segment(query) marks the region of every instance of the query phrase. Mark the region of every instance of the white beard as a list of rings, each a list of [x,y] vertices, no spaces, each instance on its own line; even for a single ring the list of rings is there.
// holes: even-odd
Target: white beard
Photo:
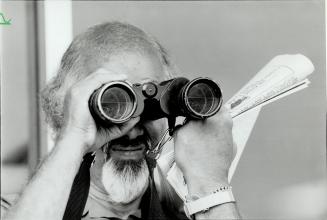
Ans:
[[[129,165],[125,165],[122,170],[117,170],[117,167],[114,161],[110,158],[103,166],[102,171],[102,182],[104,187],[108,194],[108,200],[114,203],[127,204],[133,201],[139,197],[145,191],[148,186],[149,182],[149,172],[147,164],[145,160],[142,161],[141,166],[136,173]]]

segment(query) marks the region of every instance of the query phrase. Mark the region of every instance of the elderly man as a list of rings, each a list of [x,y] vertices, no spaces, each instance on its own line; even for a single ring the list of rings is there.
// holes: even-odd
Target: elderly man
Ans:
[[[178,73],[164,49],[157,41],[132,25],[116,22],[111,22],[94,26],[75,38],[63,56],[58,74],[42,92],[42,102],[48,121],[57,134],[54,148],[30,182],[15,205],[8,212],[5,219],[159,219],[184,219],[183,202],[174,192],[164,177],[167,170],[161,170],[159,166],[152,169],[145,151],[159,140],[166,127],[166,121],[162,119],[153,121],[143,121],[138,117],[119,125],[115,124],[105,128],[97,126],[89,110],[88,103],[91,94],[105,83],[125,80],[131,83],[160,82],[170,78]],[[190,121],[174,132],[174,159],[184,175],[189,193],[188,202],[200,201],[204,209],[191,214],[190,218],[201,219],[235,219],[240,218],[234,199],[224,200],[214,199],[213,195],[225,190],[231,191],[227,178],[233,155],[232,122],[227,109],[223,107],[216,115],[203,121]]]

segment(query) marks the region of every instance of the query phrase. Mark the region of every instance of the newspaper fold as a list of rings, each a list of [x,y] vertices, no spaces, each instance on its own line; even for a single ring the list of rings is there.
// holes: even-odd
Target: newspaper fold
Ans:
[[[271,99],[276,100],[289,94],[296,92],[292,89],[298,91],[308,86],[309,82],[306,78],[314,71],[314,67],[311,61],[306,57],[300,54],[295,55],[279,55],[274,58],[264,67],[235,95],[229,100],[226,104],[231,106],[232,111],[231,112],[233,118],[254,107],[270,103]]]
[[[231,107],[231,114],[234,122],[233,131],[233,136],[234,140],[237,145],[237,152],[229,171],[229,180],[230,182],[234,173],[247,141],[250,135],[260,111],[261,107],[276,100],[308,87],[310,81],[306,78],[314,71],[314,67],[311,61],[306,56],[299,54],[294,55],[279,55],[274,58],[265,66],[244,86],[229,100],[225,103]],[[178,195],[179,195],[183,200],[188,193],[187,187],[184,181],[183,174],[174,161],[174,152],[171,151],[162,156],[157,163],[161,166],[167,166],[167,164],[172,164],[167,174],[167,179]]]

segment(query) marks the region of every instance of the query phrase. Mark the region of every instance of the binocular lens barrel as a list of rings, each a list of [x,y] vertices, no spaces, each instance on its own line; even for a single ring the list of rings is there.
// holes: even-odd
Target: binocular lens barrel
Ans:
[[[192,81],[187,84],[183,93],[183,100],[187,109],[192,116],[196,118],[202,118],[209,117],[213,115],[218,112],[221,106],[222,102],[222,93],[217,83],[209,79],[205,78],[200,78]]]
[[[114,82],[107,84],[98,91],[100,92],[94,93],[96,97],[93,97],[94,101],[91,107],[98,117],[100,112],[100,118],[105,118],[105,121],[109,121],[115,123],[122,123],[130,119],[134,112],[136,108],[136,96],[131,86],[127,83],[118,81],[120,82]],[[94,103],[97,108],[94,108]]]

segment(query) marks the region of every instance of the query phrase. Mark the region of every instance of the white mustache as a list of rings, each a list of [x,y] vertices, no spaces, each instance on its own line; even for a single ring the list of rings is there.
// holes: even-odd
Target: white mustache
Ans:
[[[124,146],[123,148],[135,147],[139,147],[141,145],[145,145],[145,148],[146,150],[151,148],[152,143],[150,139],[145,135],[138,136],[138,137],[134,139],[128,139],[128,138],[124,136],[115,140],[108,142],[104,145],[101,147],[102,151],[108,155],[113,145],[117,145]]]

